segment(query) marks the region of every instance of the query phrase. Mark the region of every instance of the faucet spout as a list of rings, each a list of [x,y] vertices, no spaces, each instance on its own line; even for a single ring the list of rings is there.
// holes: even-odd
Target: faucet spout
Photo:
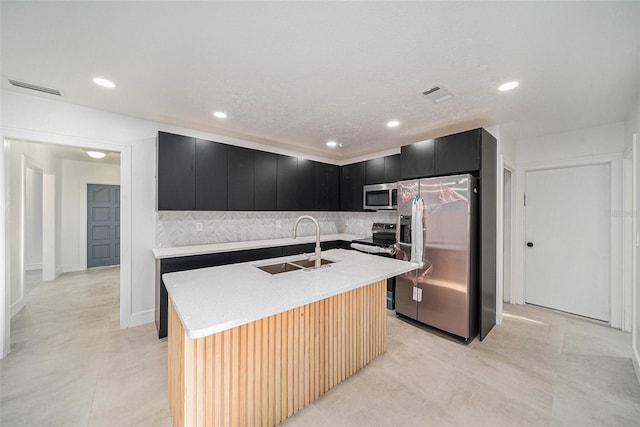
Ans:
[[[296,219],[293,228],[293,238],[296,239],[297,237],[297,229],[298,225],[302,220],[306,219],[311,221],[315,224],[316,230],[316,239],[315,252],[313,256],[308,256],[308,259],[315,261],[315,268],[320,268],[322,260],[321,259],[320,233],[320,228],[318,223],[316,219],[311,216],[307,215],[302,215]]]

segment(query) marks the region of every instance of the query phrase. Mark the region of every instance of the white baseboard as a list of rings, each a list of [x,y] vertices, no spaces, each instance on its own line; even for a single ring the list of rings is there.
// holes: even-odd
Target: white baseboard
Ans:
[[[42,263],[33,263],[31,264],[25,264],[25,271],[30,271],[41,270],[42,268]]]
[[[153,322],[155,321],[155,309],[151,309],[146,311],[134,313],[129,316],[128,327],[134,327]]]
[[[19,300],[14,303],[10,306],[10,317],[12,318],[18,313],[25,307],[24,300],[24,298],[20,298]]]
[[[632,358],[633,364],[638,381],[640,382],[640,355],[637,348],[632,347]]]
[[[61,266],[56,269],[56,277],[64,273],[80,271],[86,270],[80,265],[74,264],[76,265],[65,265]]]

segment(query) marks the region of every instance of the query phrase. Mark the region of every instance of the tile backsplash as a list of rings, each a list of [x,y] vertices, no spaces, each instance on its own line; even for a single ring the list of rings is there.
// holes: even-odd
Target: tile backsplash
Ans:
[[[320,226],[321,234],[330,234],[345,233],[366,236],[371,235],[371,227],[374,222],[396,222],[395,212],[293,212],[235,211],[209,211],[205,212],[187,211],[164,211],[156,214],[156,247],[170,247],[203,244],[282,238],[291,237],[294,222],[300,215],[309,214],[317,220]],[[298,236],[315,235],[315,226],[309,221],[299,223]],[[198,229],[200,223],[202,230]]]

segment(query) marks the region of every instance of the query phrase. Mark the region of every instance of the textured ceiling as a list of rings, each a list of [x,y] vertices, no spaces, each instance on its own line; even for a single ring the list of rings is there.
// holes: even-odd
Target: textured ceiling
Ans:
[[[503,135],[518,139],[624,120],[637,97],[640,84],[640,2],[148,2],[2,2],[2,88],[27,93],[34,93],[8,85],[8,77],[61,90],[63,101],[203,131],[221,134],[337,159],[345,159],[475,127],[499,125]],[[435,85],[445,85],[456,97],[436,105],[419,94]],[[90,79],[97,75],[111,79],[118,85],[113,91],[96,87]],[[499,93],[496,86],[511,79],[522,81],[520,87],[510,93]],[[214,110],[226,111],[230,117],[223,121],[211,117]],[[389,129],[384,124],[392,118],[401,121],[399,128]],[[332,138],[344,146],[330,150],[324,144]]]

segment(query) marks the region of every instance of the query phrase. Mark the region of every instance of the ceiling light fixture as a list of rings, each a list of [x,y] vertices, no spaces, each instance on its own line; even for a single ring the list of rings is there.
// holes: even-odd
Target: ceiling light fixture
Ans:
[[[387,122],[386,126],[392,128],[399,126],[400,122],[396,120],[392,120],[388,122]]]
[[[337,142],[333,141],[330,141],[326,142],[326,144],[328,147],[334,148],[338,145]]]
[[[109,80],[103,78],[97,77],[96,77],[92,79],[94,83],[102,87],[109,88],[115,88],[115,83]]]
[[[499,91],[503,91],[502,92],[511,90],[519,86],[519,82],[517,81],[510,81],[499,86]]]
[[[106,155],[106,153],[95,151],[86,151],[87,155],[88,155],[93,158],[97,159],[101,159],[105,157]]]
[[[212,114],[217,118],[222,119],[223,119],[227,118],[227,114],[223,112],[219,111],[217,111]]]

